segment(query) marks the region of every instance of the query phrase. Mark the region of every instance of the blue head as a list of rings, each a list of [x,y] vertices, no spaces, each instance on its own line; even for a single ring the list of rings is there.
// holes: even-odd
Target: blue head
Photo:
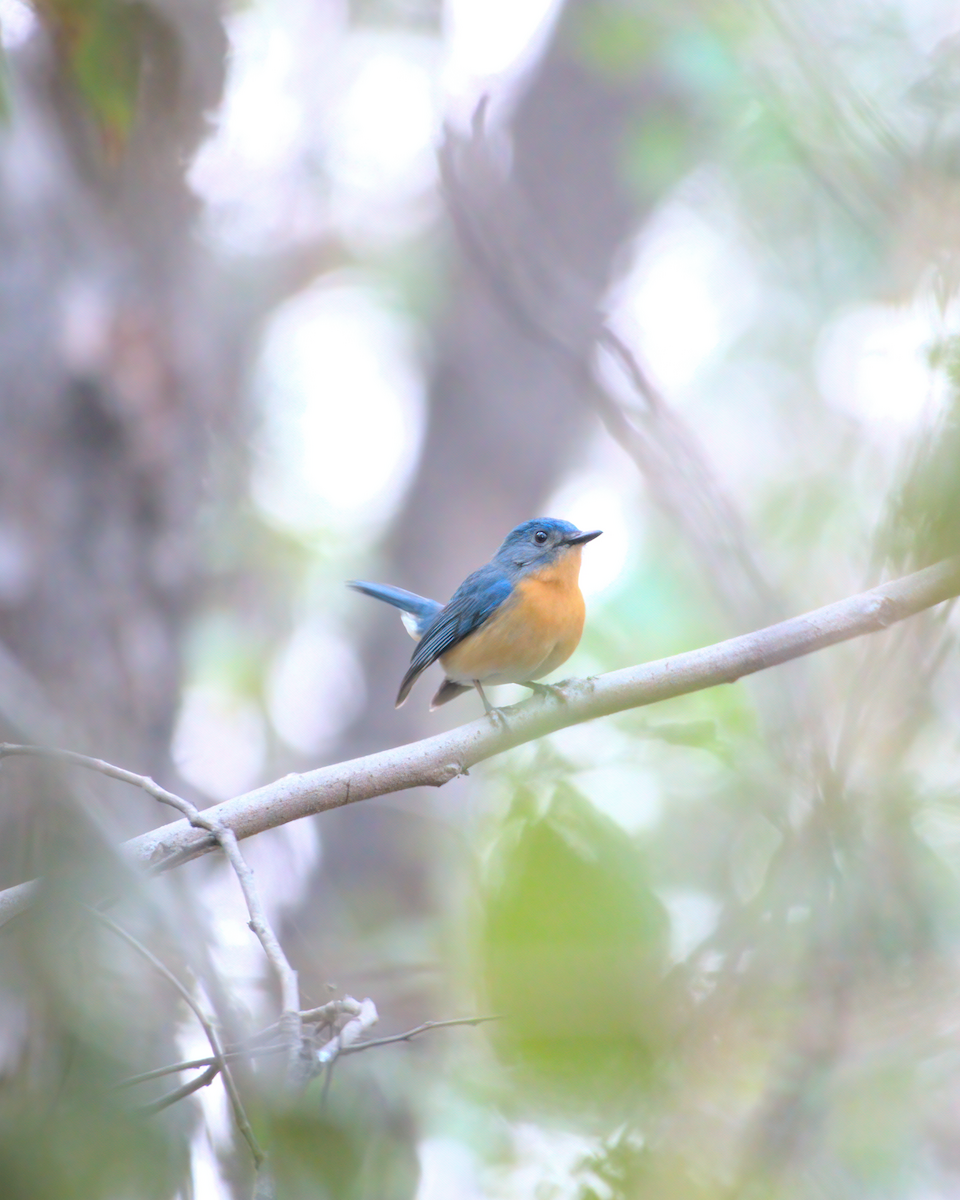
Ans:
[[[510,532],[494,556],[494,562],[513,571],[521,573],[540,570],[556,562],[572,550],[599,536],[602,531],[582,532],[569,522],[552,518],[528,520]]]

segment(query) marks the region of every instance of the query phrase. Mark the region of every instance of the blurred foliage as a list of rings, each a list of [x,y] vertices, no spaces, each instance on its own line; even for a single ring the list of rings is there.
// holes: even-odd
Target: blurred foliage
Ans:
[[[357,977],[376,995],[377,971],[437,976],[449,1011],[494,1011],[503,1019],[482,1032],[447,1031],[443,1045],[362,1055],[368,1077],[342,1063],[291,1109],[245,1080],[258,1131],[271,1146],[280,1197],[401,1200],[417,1191],[416,1139],[454,1140],[472,1156],[465,1193],[579,1200],[920,1197],[955,1191],[960,1063],[954,1044],[960,904],[960,789],[955,615],[940,613],[745,682],[571,731],[472,772],[472,798],[495,827],[478,881],[469,874],[483,836],[457,825],[439,912],[399,929],[380,919],[395,906],[387,887],[349,927]],[[790,612],[854,593],[884,570],[899,572],[960,551],[960,235],[960,74],[957,36],[924,34],[927,5],[860,3],[599,2],[573,6],[562,31],[575,62],[621,89],[631,110],[620,152],[644,236],[668,216],[675,223],[661,239],[684,286],[674,339],[702,364],[667,393],[702,442],[751,531]],[[174,1004],[149,973],[55,918],[8,943],[4,986],[45,1021],[55,1064],[29,1093],[0,1089],[0,1191],[4,1197],[171,1196],[181,1173],[196,1112],[186,1104],[159,1120],[140,1116],[116,1080],[176,1058]],[[303,614],[344,612],[342,582],[373,549],[390,513],[296,534],[232,495],[226,504],[215,494],[204,517],[210,588],[185,654],[190,683],[211,682],[260,707],[269,729],[269,682],[282,644]],[[629,547],[620,576],[593,600],[575,671],[586,674],[668,655],[730,634],[698,562],[647,500],[624,488],[620,510]],[[46,0],[43,8],[75,85],[115,154],[130,139],[142,80],[145,7],[112,0]],[[404,237],[350,250],[416,331],[426,363],[447,310],[449,246],[422,212]],[[924,383],[882,410],[874,392],[859,393],[859,368],[888,351],[893,332],[914,316],[923,327]],[[353,21],[439,36],[438,7],[429,0],[364,0]],[[701,303],[683,255],[694,255],[706,228],[718,262],[712,351],[695,350]],[[846,319],[867,313],[883,344],[856,341],[842,367],[829,364],[831,339],[852,338]],[[274,738],[266,769],[279,773],[315,763]],[[177,937],[143,916],[143,937],[174,962]],[[548,1149],[519,1163],[526,1126],[537,1126]],[[616,488],[618,463],[608,453],[590,478]],[[325,179],[321,152],[311,146],[304,174]],[[78,892],[88,899],[105,880],[100,863]],[[64,866],[61,901],[78,883]],[[558,1167],[564,1137],[581,1139]]]
[[[77,861],[69,875],[54,870],[36,906],[7,929],[0,945],[0,974],[4,981],[4,1027],[7,1038],[29,1027],[17,1051],[27,1068],[17,1077],[8,1061],[0,1085],[0,1176],[4,1198],[86,1200],[118,1194],[160,1200],[175,1193],[188,1160],[186,1111],[150,1118],[132,1103],[130,1092],[112,1090],[118,1081],[142,1068],[143,1055],[170,1054],[170,1024],[179,1014],[171,988],[151,973],[143,972],[135,952],[84,914],[81,899],[121,883],[116,869],[93,870]]]
[[[359,1178],[365,1152],[349,1122],[325,1121],[315,1110],[301,1114],[290,1113],[276,1119],[271,1127],[271,1143],[278,1150],[276,1175],[278,1196],[288,1200],[317,1196],[319,1200],[338,1200],[339,1196],[350,1200],[365,1193],[359,1192]]]
[[[322,1085],[318,1085],[302,1108],[275,1115],[270,1128],[270,1144],[273,1148],[278,1200],[362,1200],[373,1195],[388,1200],[404,1200],[414,1194],[418,1177],[418,1167],[400,1127],[393,1129],[371,1115],[371,1096],[366,1097],[366,1108],[362,1111],[339,1087],[332,1101],[324,1105],[317,1102]]]
[[[43,1093],[0,1096],[0,1164],[4,1197],[12,1200],[88,1200],[111,1195],[133,1195],[161,1200],[175,1193],[187,1159],[181,1139],[171,1138],[161,1122],[148,1122],[130,1106],[126,1094],[106,1092],[105,1085],[116,1078],[116,1062],[99,1051],[72,1038],[62,1046],[62,1078]]]
[[[895,563],[923,566],[960,552],[960,340],[953,338],[931,351],[931,367],[946,374],[951,394],[943,410],[920,436],[912,457],[905,467],[905,479],[892,498],[890,516],[881,536],[881,547]]]
[[[41,0],[37,7],[52,29],[79,94],[97,124],[107,155],[116,158],[122,151],[135,120],[145,49],[145,31],[158,23],[148,5],[129,3],[124,0]]]
[[[5,54],[2,44],[0,44],[0,129],[8,121],[10,114],[9,87],[9,72]]]
[[[518,794],[491,859],[481,949],[484,979],[490,1009],[505,1018],[497,1031],[503,1056],[515,1067],[522,1067],[539,1096],[576,1112],[579,1120],[588,1122],[598,1114],[618,1111],[655,1071],[665,1035],[663,980],[668,939],[667,916],[648,880],[641,856],[624,833],[567,784],[559,786],[543,815],[536,812],[532,794]]]

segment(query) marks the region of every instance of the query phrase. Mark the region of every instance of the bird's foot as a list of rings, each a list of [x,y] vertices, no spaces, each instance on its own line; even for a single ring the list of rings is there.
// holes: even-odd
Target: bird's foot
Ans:
[[[485,714],[493,720],[494,724],[498,725],[502,728],[507,728],[509,723],[503,711],[492,705],[487,698],[480,682],[475,680],[474,685],[479,693],[484,704]]]
[[[567,697],[562,683],[557,685],[547,684],[531,681],[523,681],[522,686],[529,688],[537,695],[545,697],[550,696],[562,703],[567,703]]]

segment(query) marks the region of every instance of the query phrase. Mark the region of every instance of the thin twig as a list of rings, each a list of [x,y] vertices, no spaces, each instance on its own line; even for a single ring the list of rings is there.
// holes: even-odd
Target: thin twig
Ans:
[[[254,880],[254,873],[243,857],[235,833],[225,824],[214,817],[201,825],[216,836],[232,866],[244,895],[250,916],[249,926],[258,938],[281,986],[281,1009],[280,1028],[282,1039],[288,1048],[288,1081],[295,1086],[299,1084],[299,1064],[302,1052],[302,1027],[300,1015],[299,989],[297,973],[289,962],[274,931],[267,920]]]
[[[357,1041],[371,1027],[379,1021],[379,1015],[372,999],[366,998],[360,1003],[358,1012],[350,1018],[339,1032],[315,1052],[316,1061],[322,1066],[338,1057]]]
[[[140,1110],[143,1114],[151,1115],[161,1111],[184,1099],[205,1087],[210,1085],[220,1072],[221,1064],[214,1060],[202,1074],[154,1101],[144,1104]]]
[[[324,1077],[320,1100],[320,1111],[325,1113],[328,1100],[336,1058],[333,1057],[328,1060],[324,1066]]]
[[[267,1041],[280,1030],[280,1022],[275,1022],[239,1044],[224,1050],[224,1061],[278,1054],[286,1049],[285,1043]],[[358,1015],[362,1009],[360,1003],[349,996],[300,1013],[301,1023],[319,1026],[332,1024],[341,1015]],[[209,1066],[216,1061],[208,1056],[167,1065],[126,1078],[113,1085],[110,1090],[122,1090],[138,1084],[180,1072]],[[471,1020],[480,1021],[494,1018],[478,1018],[458,1020],[452,1023],[467,1023]]]
[[[391,1044],[409,1041],[420,1034],[435,1029],[459,1026],[474,1026],[484,1023],[501,1019],[498,1014],[481,1016],[433,1021],[428,1021],[406,1032],[360,1042],[342,1048],[340,1052],[341,1056]]]
[[[301,1025],[314,1025],[321,1026],[332,1025],[343,1015],[356,1016],[360,1011],[360,1002],[351,997],[330,1001],[321,1006],[299,1012]],[[273,1036],[281,1027],[281,1022],[275,1022],[248,1039],[248,1044]]]
[[[110,778],[136,786],[163,803],[175,808],[186,816],[190,811],[198,812],[191,803],[158,785],[151,778],[134,773],[97,758],[67,750],[37,746],[0,743],[0,758],[19,756],[37,757],[97,772]]]
[[[340,1031],[315,1053],[313,1060],[313,1073],[324,1072],[324,1080],[320,1103],[321,1109],[325,1109],[332,1080],[333,1069],[340,1055],[361,1038],[368,1029],[380,1019],[375,1004],[369,997],[360,1002],[358,1013],[349,1020]]]
[[[264,1164],[265,1156],[257,1141],[247,1116],[224,1054],[218,1035],[213,1025],[189,990],[166,965],[133,935],[103,913],[96,909],[84,906],[89,914],[125,941],[171,983],[197,1017],[211,1046],[217,1068],[221,1074],[232,1106],[236,1123],[250,1148],[257,1170]]]
[[[331,1000],[320,1006],[300,1012],[301,1018],[304,1023],[315,1024],[331,1023],[346,1012],[352,1015],[358,1015],[360,1010],[360,1003],[350,996],[339,999]]]
[[[185,1071],[209,1067],[217,1063],[215,1059],[209,1056],[171,1064],[125,1078],[110,1087],[110,1091],[125,1090],[138,1084]],[[275,1043],[271,1045],[249,1047],[244,1049],[224,1050],[223,1057],[225,1063],[250,1058],[276,1055],[287,1051],[284,1043]]]
[[[351,1054],[381,1046],[407,1041],[425,1032],[435,1029],[460,1026],[473,1026],[500,1019],[497,1014],[426,1022],[406,1032],[352,1044],[341,1048],[340,1055]],[[217,1060],[208,1056],[171,1064],[125,1078],[111,1087],[111,1091],[124,1090],[139,1084],[185,1071],[216,1066]],[[227,1062],[239,1059],[277,1054],[285,1050],[283,1042],[270,1045],[252,1046],[244,1049],[224,1050],[223,1060]],[[302,1012],[301,1017],[306,1018],[307,1014]],[[206,1085],[198,1082],[197,1087]]]
[[[235,834],[213,814],[206,814],[189,801],[157,784],[152,778],[135,773],[102,760],[67,750],[0,743],[0,759],[19,755],[37,757],[97,772],[107,777],[136,786],[162,803],[176,809],[196,828],[207,831],[217,840],[237,877],[250,917],[248,924],[259,940],[280,984],[282,1013],[280,1026],[290,1051],[290,1074],[295,1074],[301,1051],[302,1033],[299,1012],[299,992],[297,975],[284,953],[279,941],[268,921],[254,879],[254,873],[242,855]]]
[[[351,1019],[365,1016],[364,1003],[349,996],[300,1013],[301,1022],[322,1028],[345,1016]],[[280,1030],[280,1022],[275,1022],[243,1043],[224,1050],[222,1057],[225,1062],[248,1058],[274,1055],[287,1050],[284,1042],[264,1042]],[[171,1064],[133,1075],[111,1086],[111,1091],[120,1090],[180,1072],[209,1067],[218,1063],[218,1059],[207,1056]],[[436,1022],[429,1022],[407,1033],[384,1039],[382,1044],[411,1037],[428,1029],[452,1025],[474,1024],[497,1018],[479,1016]],[[353,1052],[354,1044],[341,1045],[341,1052]],[[380,1043],[362,1043],[361,1048]],[[373,1024],[368,1015],[366,1025]]]

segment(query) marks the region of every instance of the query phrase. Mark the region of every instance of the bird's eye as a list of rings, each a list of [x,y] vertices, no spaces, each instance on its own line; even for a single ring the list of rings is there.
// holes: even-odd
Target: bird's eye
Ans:
[[[535,542],[539,545],[543,545],[548,539],[548,533],[542,529],[535,532],[534,537]]]

